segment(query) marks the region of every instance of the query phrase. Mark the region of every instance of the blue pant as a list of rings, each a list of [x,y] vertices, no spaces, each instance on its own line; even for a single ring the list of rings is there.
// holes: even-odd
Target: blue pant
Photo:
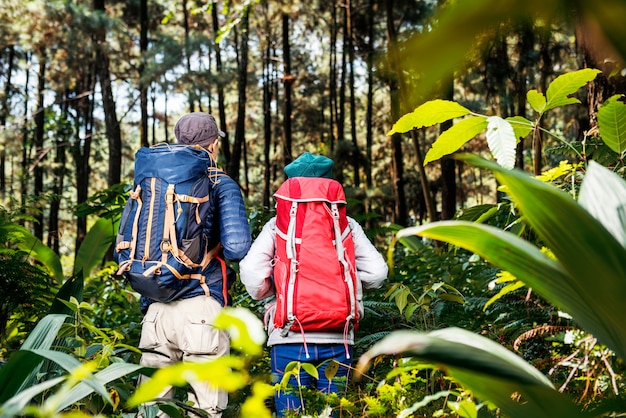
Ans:
[[[321,367],[317,367],[325,361],[333,359],[343,365],[351,365],[352,347],[348,346],[349,358],[346,352],[346,347],[342,344],[306,344],[310,355],[308,359],[303,344],[282,344],[271,347],[271,363],[272,375],[274,383],[279,383],[283,377],[285,368],[290,362],[296,361],[313,364],[318,369],[319,379],[315,378],[301,368],[300,375],[300,386],[312,389],[316,389],[324,393],[336,393],[345,388],[348,381],[349,368],[341,365],[331,382],[326,377],[324,372],[328,362],[324,363]],[[284,417],[283,410],[297,410],[303,412],[300,398],[298,394],[298,383],[293,375],[288,382],[294,389],[288,392],[282,391],[275,393],[275,403],[278,417]]]

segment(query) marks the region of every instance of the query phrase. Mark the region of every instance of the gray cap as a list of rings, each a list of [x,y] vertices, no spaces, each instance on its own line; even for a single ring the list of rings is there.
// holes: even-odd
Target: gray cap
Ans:
[[[207,147],[219,137],[226,137],[225,133],[219,129],[213,116],[209,114],[201,112],[194,112],[183,115],[176,124],[174,129],[175,135],[179,143],[190,145],[199,145],[203,147]]]

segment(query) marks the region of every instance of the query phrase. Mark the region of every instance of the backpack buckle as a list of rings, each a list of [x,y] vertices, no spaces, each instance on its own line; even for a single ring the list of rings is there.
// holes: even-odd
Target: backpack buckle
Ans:
[[[163,240],[160,245],[160,249],[162,253],[166,253],[171,251],[172,250],[172,246],[170,241],[168,240]]]

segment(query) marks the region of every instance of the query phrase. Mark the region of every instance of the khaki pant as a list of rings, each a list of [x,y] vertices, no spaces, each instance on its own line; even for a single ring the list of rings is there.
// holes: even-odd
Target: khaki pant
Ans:
[[[168,303],[151,303],[142,323],[142,331],[139,346],[142,350],[147,349],[151,352],[143,352],[140,362],[141,365],[151,367],[161,367],[180,362],[206,362],[221,356],[229,354],[229,337],[227,332],[214,329],[212,325],[215,316],[221,311],[222,307],[215,299],[203,295],[187,299],[183,299]],[[210,416],[219,418],[227,405],[228,396],[225,391],[216,389],[207,382],[189,382],[195,393],[189,398],[195,402],[197,407],[209,412]],[[172,398],[174,394],[174,388],[168,388],[157,397]],[[146,381],[148,377],[141,375],[139,383]]]

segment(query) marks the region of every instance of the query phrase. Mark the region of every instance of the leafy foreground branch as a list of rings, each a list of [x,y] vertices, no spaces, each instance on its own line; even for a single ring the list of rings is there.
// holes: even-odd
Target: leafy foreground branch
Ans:
[[[623,320],[626,310],[623,299],[626,294],[626,216],[626,182],[614,173],[593,161],[589,163],[577,203],[566,193],[516,170],[510,170],[471,155],[461,155],[456,157],[474,166],[491,170],[515,203],[526,221],[555,256],[556,260],[550,258],[533,245],[515,235],[490,226],[461,221],[444,221],[402,230],[397,234],[398,238],[416,235],[450,243],[476,253],[495,265],[509,272],[524,282],[540,295],[572,316],[587,332],[591,333],[623,360],[626,356],[626,324]],[[426,333],[396,332],[388,336],[362,356],[356,368],[362,374],[376,356],[404,354],[435,365],[470,390],[482,400],[495,403],[507,417],[569,417],[606,416],[591,406],[585,410],[558,392],[544,376],[516,355],[488,339],[458,328],[450,328]],[[617,403],[608,412],[625,413],[626,407]]]
[[[182,363],[156,370],[125,362],[115,357],[120,347],[109,351],[110,364],[102,368],[104,358],[100,352],[97,356],[92,348],[85,351],[94,353],[93,360],[81,362],[77,357],[58,350],[58,345],[65,339],[63,330],[71,316],[59,314],[51,314],[43,318],[25,342],[19,351],[15,352],[0,371],[0,417],[22,416],[53,417],[62,415],[62,411],[69,409],[72,416],[93,416],[77,408],[85,398],[96,392],[115,412],[120,404],[120,393],[106,386],[117,379],[130,377],[139,372],[151,375],[151,379],[137,388],[125,407],[144,409],[141,405],[155,400],[156,396],[167,386],[184,386],[190,381],[205,381],[233,393],[251,384],[252,393],[241,406],[241,415],[248,417],[271,417],[264,401],[273,394],[273,387],[261,382],[253,382],[248,372],[252,360],[261,354],[265,337],[260,320],[249,311],[242,308],[229,308],[224,310],[216,320],[215,327],[227,329],[232,336],[231,343],[237,354],[223,357],[208,363]],[[179,416],[175,402],[164,402],[158,407],[151,407],[155,410],[162,409],[172,416]],[[182,409],[191,411],[202,416],[202,411],[183,405]],[[49,377],[40,380],[41,375]],[[74,299],[76,306],[81,305]]]

